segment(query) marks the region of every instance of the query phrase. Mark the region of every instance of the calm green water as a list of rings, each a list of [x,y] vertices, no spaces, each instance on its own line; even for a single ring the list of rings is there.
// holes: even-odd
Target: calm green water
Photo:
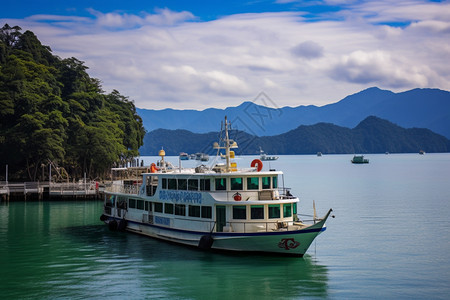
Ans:
[[[350,160],[352,156],[338,155],[318,157],[314,156],[282,156],[278,161],[265,164],[265,168],[274,168],[286,171],[285,185],[302,198],[300,208],[311,214],[313,199],[320,216],[331,206],[337,218],[329,220],[327,231],[319,236],[304,258],[284,258],[248,255],[229,255],[203,252],[127,233],[110,232],[99,220],[102,202],[14,202],[0,204],[0,298],[5,299],[149,299],[157,298],[188,299],[302,299],[308,298],[353,299],[369,298],[400,299],[447,299],[450,292],[450,154],[367,155],[371,162],[367,165],[351,165]],[[237,158],[238,165],[247,166],[254,157]]]

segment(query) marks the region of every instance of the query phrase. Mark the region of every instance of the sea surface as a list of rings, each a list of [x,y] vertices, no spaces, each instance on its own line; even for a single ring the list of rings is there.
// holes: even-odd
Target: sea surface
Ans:
[[[285,174],[284,185],[292,188],[292,194],[300,196],[299,213],[312,215],[314,201],[318,215],[324,215],[329,208],[333,208],[335,217],[327,221],[327,230],[318,237],[303,258],[224,254],[205,252],[128,233],[111,232],[99,220],[102,209],[102,201],[4,202],[0,204],[0,299],[261,299],[449,299],[450,291],[450,154],[427,154],[413,154],[365,155],[371,163],[358,165],[350,164],[352,155],[323,155],[282,156],[276,161],[264,163],[264,168],[283,170]],[[248,166],[254,157],[237,157],[238,166]],[[146,165],[156,157],[144,157]],[[178,165],[178,158],[166,158]],[[194,161],[187,161],[184,165],[199,164]]]

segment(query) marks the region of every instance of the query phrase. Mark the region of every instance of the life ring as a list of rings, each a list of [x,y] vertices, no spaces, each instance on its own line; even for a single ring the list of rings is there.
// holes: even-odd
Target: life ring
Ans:
[[[160,169],[157,168],[155,163],[152,163],[151,166],[150,171],[151,173],[155,173]]]
[[[237,192],[233,195],[233,199],[236,201],[241,201],[242,199],[241,194]]]
[[[251,167],[254,168],[252,167],[256,167],[258,172],[262,170],[263,166],[263,164],[261,160],[259,159],[254,159],[251,163]]]

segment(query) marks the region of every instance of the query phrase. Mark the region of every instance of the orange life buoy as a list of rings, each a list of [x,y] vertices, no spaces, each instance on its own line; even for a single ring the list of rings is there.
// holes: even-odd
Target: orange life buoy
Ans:
[[[241,194],[237,192],[233,195],[234,200],[237,201],[241,201],[242,199]]]
[[[263,164],[261,160],[259,159],[254,159],[251,163],[251,167],[256,167],[258,172],[262,170]]]

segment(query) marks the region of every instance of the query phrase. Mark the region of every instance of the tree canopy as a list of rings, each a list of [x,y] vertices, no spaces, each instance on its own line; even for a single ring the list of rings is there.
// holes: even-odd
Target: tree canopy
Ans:
[[[43,180],[41,169],[46,168],[50,162],[59,168],[64,168],[72,178],[81,178],[85,173],[91,178],[101,177],[109,171],[110,167],[139,155],[138,150],[143,144],[144,130],[142,120],[137,114],[134,103],[117,91],[105,94],[98,79],[90,77],[87,72],[88,68],[83,62],[74,57],[62,59],[52,54],[50,47],[42,45],[32,31],[21,32],[21,28],[17,26],[11,27],[6,23],[0,30],[0,168],[8,164],[11,178],[27,180]]]

